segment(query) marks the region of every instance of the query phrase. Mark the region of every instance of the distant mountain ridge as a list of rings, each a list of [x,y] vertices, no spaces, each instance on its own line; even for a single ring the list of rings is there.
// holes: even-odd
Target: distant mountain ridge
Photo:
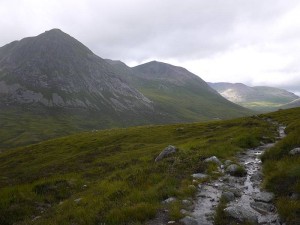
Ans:
[[[135,88],[137,89],[153,102],[158,109],[166,114],[175,121],[179,122],[203,120],[216,119],[225,119],[239,116],[243,116],[251,114],[251,112],[223,98],[203,80],[198,76],[190,72],[184,68],[161,62],[153,61],[131,68],[120,61],[107,60],[108,62],[115,66],[119,72],[123,74],[123,78]]]
[[[207,83],[224,97],[231,101],[254,110],[271,111],[276,109],[282,105],[286,104],[299,98],[300,97],[295,94],[282,89],[271,87],[261,86],[257,86],[251,87],[241,83],[231,83],[222,82],[218,83]]]

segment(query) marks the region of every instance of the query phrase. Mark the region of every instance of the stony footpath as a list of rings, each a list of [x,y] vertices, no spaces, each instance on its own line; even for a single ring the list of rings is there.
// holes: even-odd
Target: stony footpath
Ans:
[[[214,156],[205,160],[208,162],[212,162],[217,163],[219,172],[223,174],[219,179],[210,182],[206,182],[198,185],[198,191],[197,198],[194,204],[193,210],[183,212],[187,215],[180,222],[186,225],[212,225],[216,209],[222,196],[228,202],[224,211],[233,221],[242,222],[248,221],[254,224],[281,225],[280,219],[273,203],[274,194],[263,191],[260,187],[263,178],[262,171],[262,167],[260,157],[263,152],[274,145],[275,143],[262,144],[262,145],[254,149],[248,149],[237,155],[238,163],[234,163],[229,160],[222,163]],[[285,135],[284,131],[285,127],[279,126],[279,139],[283,138]],[[194,179],[202,179],[206,177],[206,174],[193,174]]]

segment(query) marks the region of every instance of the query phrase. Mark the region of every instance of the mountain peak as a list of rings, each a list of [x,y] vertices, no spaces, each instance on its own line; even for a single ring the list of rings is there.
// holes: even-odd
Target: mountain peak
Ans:
[[[172,65],[167,63],[156,61],[151,61],[144,64],[133,67],[133,71],[134,70],[145,75],[145,77],[157,79],[161,79],[170,81],[177,84],[183,84],[192,80],[197,80],[203,83],[204,83],[204,81],[196,75],[192,73],[186,69],[182,67]]]

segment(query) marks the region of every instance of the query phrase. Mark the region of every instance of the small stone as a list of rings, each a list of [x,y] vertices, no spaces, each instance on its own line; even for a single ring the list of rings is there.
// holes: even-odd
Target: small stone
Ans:
[[[82,199],[83,198],[79,198],[74,200],[75,203],[79,203]]]
[[[197,174],[192,174],[192,177],[198,179],[203,179],[208,177],[208,175],[207,174],[199,173],[195,173]]]
[[[230,160],[226,160],[224,163],[225,167],[226,167],[232,164],[233,162]]]
[[[176,147],[171,145],[170,145],[167,147],[156,157],[155,162],[157,162],[170,155],[171,154],[175,153],[176,151]]]
[[[180,212],[182,215],[188,215],[189,213],[187,210],[183,209],[181,209]]]
[[[226,191],[222,193],[222,198],[223,198],[227,201],[233,201],[235,197],[233,193],[228,191]]]
[[[300,153],[300,147],[296,148],[295,148],[288,153],[291,155],[299,155]]]
[[[198,225],[198,222],[193,218],[189,216],[187,216],[185,217],[179,221],[185,225]]]
[[[219,165],[221,165],[222,164],[220,160],[215,156],[212,156],[212,157],[205,159],[204,162],[210,162],[215,163]]]
[[[251,202],[250,205],[253,209],[263,214],[270,213],[268,212],[273,212],[275,209],[274,205],[268,203],[260,202]]]
[[[257,181],[261,181],[263,177],[263,174],[260,172],[255,173],[257,174],[252,175],[250,179],[252,182]]]
[[[185,200],[182,200],[183,205],[184,205],[188,206],[192,204],[192,202],[188,200],[184,199]]]
[[[240,222],[246,222],[248,221],[256,224],[258,223],[258,219],[256,215],[257,214],[255,214],[242,206],[232,206],[225,208],[224,211],[227,215]]]
[[[37,216],[33,218],[32,221],[33,222],[41,218],[41,216]]]
[[[274,194],[269,192],[260,192],[256,194],[255,194],[252,196],[255,201],[258,201],[267,203],[271,202],[274,198]]]
[[[299,199],[299,194],[297,193],[292,193],[290,197],[292,200],[296,200]]]
[[[175,197],[171,197],[167,199],[161,202],[164,204],[169,204],[177,200]]]
[[[176,221],[168,221],[168,224],[172,224],[176,223]]]

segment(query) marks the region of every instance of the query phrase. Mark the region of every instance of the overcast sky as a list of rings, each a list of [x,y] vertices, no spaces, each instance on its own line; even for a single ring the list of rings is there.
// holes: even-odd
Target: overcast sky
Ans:
[[[27,36],[33,36],[53,28],[59,28],[79,40],[102,58],[119,59],[131,66],[152,60],[162,61],[185,67],[205,80],[215,82],[225,81],[230,82],[241,82],[251,85],[267,85],[285,88],[300,94],[300,0],[294,0],[79,0],[0,0],[0,25],[1,29],[0,46]]]

